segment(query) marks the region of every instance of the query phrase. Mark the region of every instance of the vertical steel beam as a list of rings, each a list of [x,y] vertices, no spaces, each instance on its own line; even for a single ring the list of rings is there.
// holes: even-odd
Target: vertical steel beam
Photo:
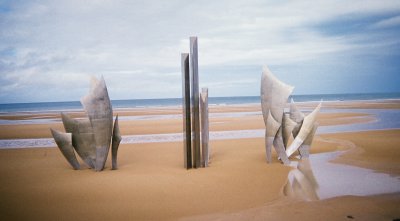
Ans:
[[[202,155],[202,167],[208,167],[209,159],[209,128],[208,107],[208,88],[202,88],[202,91],[200,96],[201,122],[201,135]]]
[[[112,137],[112,169],[114,170],[118,168],[117,160],[117,156],[119,145],[122,139],[122,138],[119,127],[118,119],[118,115],[117,115],[114,122],[114,125]]]
[[[199,99],[199,88],[198,65],[198,44],[197,37],[190,37],[190,68],[192,84],[192,126],[193,136],[192,142],[194,155],[193,153],[193,167],[198,169],[201,165],[200,144],[200,134]]]
[[[183,100],[182,99],[183,122],[183,136],[184,144],[183,148],[184,156],[184,168],[188,169],[192,168],[192,164],[191,135],[191,122],[190,101],[191,103],[190,96],[190,83],[189,60],[189,53],[181,53],[181,61],[182,83],[182,94]]]

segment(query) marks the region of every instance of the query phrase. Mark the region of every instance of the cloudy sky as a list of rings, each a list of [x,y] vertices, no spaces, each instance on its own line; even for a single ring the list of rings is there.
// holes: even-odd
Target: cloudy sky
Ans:
[[[299,1],[233,0],[213,0],[195,1],[179,0],[159,1],[145,0],[141,1],[95,0],[37,0],[0,0],[0,103],[79,100],[89,90],[90,76],[105,77],[111,99],[163,98],[181,96],[180,53],[189,51],[189,36],[199,36],[199,63],[200,85],[209,87],[210,96],[235,96],[258,95],[262,66],[267,65],[276,76],[286,82],[295,86],[294,94],[390,92],[400,92],[400,1],[378,0],[369,1],[327,0],[322,1],[306,0]]]

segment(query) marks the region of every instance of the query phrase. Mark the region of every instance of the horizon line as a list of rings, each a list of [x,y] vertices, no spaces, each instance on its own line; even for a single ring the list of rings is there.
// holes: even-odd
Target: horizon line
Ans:
[[[293,94],[289,96],[314,96],[320,95],[324,96],[335,95],[368,95],[377,94],[375,95],[384,94],[398,94],[400,99],[400,91],[396,92],[373,92],[363,93],[357,92],[359,93],[329,93],[315,94],[317,93],[309,94]],[[10,104],[24,104],[43,103],[56,103],[61,102],[59,103],[70,102],[81,102],[78,100],[62,100],[60,101],[42,101],[22,102],[1,103],[0,102],[1,105]],[[161,100],[178,99],[182,99],[182,97],[170,97],[168,98],[140,98],[120,99],[109,99],[112,101],[118,101],[137,100]],[[208,97],[211,98],[231,98],[235,97],[236,98],[255,97],[259,97],[261,95],[246,95],[242,96],[218,96]]]

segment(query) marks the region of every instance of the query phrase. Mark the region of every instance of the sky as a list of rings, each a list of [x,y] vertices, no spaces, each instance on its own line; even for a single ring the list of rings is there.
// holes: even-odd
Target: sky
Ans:
[[[368,93],[383,92],[400,92],[400,1],[382,0],[326,0],[322,1],[306,0],[299,1],[235,0],[208,0],[198,1],[176,0],[130,0],[25,0],[0,0],[0,103],[60,101],[77,101],[89,91],[91,76],[104,77],[111,99],[173,98],[182,96],[181,83],[180,54],[189,51],[189,36],[198,36],[200,87],[209,87],[209,96],[259,96],[262,67],[267,66],[281,80],[296,87],[292,94]]]

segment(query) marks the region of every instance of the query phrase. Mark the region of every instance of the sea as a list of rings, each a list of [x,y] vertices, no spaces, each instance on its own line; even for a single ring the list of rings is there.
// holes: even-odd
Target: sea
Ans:
[[[80,110],[84,109],[79,101],[64,101],[62,102],[46,102],[24,103],[12,103],[0,104],[0,113],[25,112],[53,111]],[[392,99],[400,99],[400,92],[396,93],[364,93],[342,94],[323,94],[301,95],[291,95],[288,100],[292,99],[296,102],[325,101],[340,101],[363,100]],[[178,106],[182,104],[182,98],[164,98],[162,99],[140,99],[118,100],[112,100],[112,104],[113,108],[140,108],[168,106]],[[260,96],[239,96],[235,97],[209,97],[209,105],[222,105],[253,104],[260,102]]]

